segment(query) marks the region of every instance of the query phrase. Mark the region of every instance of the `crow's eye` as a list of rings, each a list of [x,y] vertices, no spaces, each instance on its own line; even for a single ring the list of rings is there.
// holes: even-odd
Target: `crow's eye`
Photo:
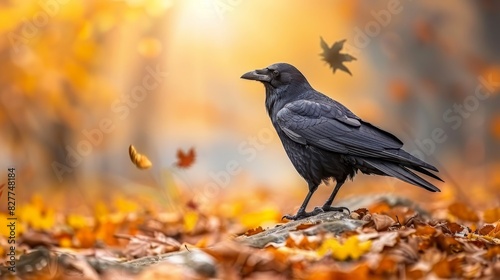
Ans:
[[[275,77],[279,76],[279,71],[278,70],[274,70],[273,72],[273,76]]]

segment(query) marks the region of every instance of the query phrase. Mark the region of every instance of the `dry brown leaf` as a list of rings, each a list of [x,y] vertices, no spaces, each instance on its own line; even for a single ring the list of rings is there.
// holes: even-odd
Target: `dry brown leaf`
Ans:
[[[374,223],[375,229],[378,231],[383,231],[387,229],[396,223],[392,218],[386,215],[380,214],[373,214],[372,217],[372,219]]]
[[[488,236],[495,238],[500,238],[500,223],[498,223],[493,230],[488,233]]]
[[[460,234],[465,235],[469,233],[469,229],[468,228],[463,226],[456,223],[450,222],[451,223],[447,223],[446,228],[453,234]]]
[[[231,241],[223,241],[211,247],[205,248],[201,250],[215,258],[220,264],[226,266],[238,269],[242,275],[247,275],[255,271],[269,271],[269,270],[281,272],[285,270],[288,265],[287,263],[282,263],[282,258],[276,256],[270,251],[260,250],[244,246],[244,245]]]
[[[492,225],[486,225],[484,226],[480,229],[478,230],[478,234],[482,235],[486,235],[495,229],[496,228]]]
[[[398,232],[394,231],[395,232],[388,232],[380,233],[379,238],[373,241],[372,244],[371,251],[377,253],[381,253],[385,247],[392,247],[396,245],[398,241],[398,236],[399,236]]]
[[[358,215],[358,217],[356,218],[361,219],[367,214],[368,214],[368,209],[364,208],[359,208],[361,209],[358,209],[352,212],[353,213],[357,213]]]
[[[151,161],[144,155],[137,152],[134,146],[130,144],[129,149],[129,155],[132,162],[137,168],[142,169],[147,169],[151,167],[152,165]]]
[[[469,207],[465,204],[463,203],[458,202],[451,204],[448,208],[449,212],[456,217],[464,221],[477,222],[479,221],[479,218],[476,212]]]
[[[191,166],[194,163],[195,159],[195,152],[194,148],[191,148],[187,151],[189,152],[184,153],[182,150],[178,149],[177,154],[177,161],[176,166],[180,168],[187,168]]]
[[[436,229],[428,225],[423,225],[425,226],[417,226],[415,234],[418,236],[431,236],[435,234],[437,232]]]
[[[462,269],[462,259],[458,258],[453,258],[455,259],[443,259],[439,261],[433,266],[432,270],[438,277],[443,278],[455,278],[461,275]]]
[[[436,237],[436,241],[438,246],[441,250],[446,252],[450,254],[458,253],[463,251],[463,245],[454,238],[453,237],[441,234]]]

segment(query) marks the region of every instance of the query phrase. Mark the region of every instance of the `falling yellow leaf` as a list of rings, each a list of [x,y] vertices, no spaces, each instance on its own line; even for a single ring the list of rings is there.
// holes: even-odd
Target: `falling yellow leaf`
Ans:
[[[366,241],[360,242],[357,236],[350,236],[344,243],[340,243],[336,238],[330,238],[326,239],[317,251],[318,255],[323,256],[324,257],[329,251],[334,259],[342,261],[349,259],[356,260],[369,251],[371,247],[371,241]]]
[[[132,162],[137,168],[142,169],[147,169],[151,167],[152,165],[151,161],[144,155],[137,152],[134,146],[130,144],[129,149],[129,155]]]

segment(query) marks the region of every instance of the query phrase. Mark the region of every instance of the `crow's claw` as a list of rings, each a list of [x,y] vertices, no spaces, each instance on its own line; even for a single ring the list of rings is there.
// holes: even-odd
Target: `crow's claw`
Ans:
[[[332,211],[343,212],[345,209],[350,216],[351,211],[350,213],[350,210],[346,207],[340,207],[326,206],[326,205],[321,208],[324,212],[330,212]]]
[[[282,221],[283,219],[292,220],[298,220],[316,215],[320,213],[322,213],[325,211],[321,208],[319,207],[315,207],[313,211],[309,212],[303,211],[299,212],[295,215],[285,215],[282,217]]]

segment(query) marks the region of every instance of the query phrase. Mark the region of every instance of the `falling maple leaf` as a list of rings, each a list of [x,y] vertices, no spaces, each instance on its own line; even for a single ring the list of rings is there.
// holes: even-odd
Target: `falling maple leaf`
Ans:
[[[350,71],[343,63],[352,61],[357,59],[349,54],[344,53],[340,53],[346,40],[345,39],[334,43],[331,48],[327,44],[322,37],[320,37],[321,41],[321,45],[323,52],[321,55],[324,61],[326,61],[333,71],[335,73],[337,69],[339,69],[351,75],[353,74]]]
[[[152,165],[151,161],[144,155],[137,152],[134,146],[130,144],[129,149],[129,155],[132,162],[137,168],[142,169],[147,169],[151,167]]]
[[[190,148],[187,153],[185,153],[181,150],[179,149],[177,152],[177,161],[176,166],[180,168],[187,168],[191,166],[194,162],[195,158],[195,152],[194,148]]]

